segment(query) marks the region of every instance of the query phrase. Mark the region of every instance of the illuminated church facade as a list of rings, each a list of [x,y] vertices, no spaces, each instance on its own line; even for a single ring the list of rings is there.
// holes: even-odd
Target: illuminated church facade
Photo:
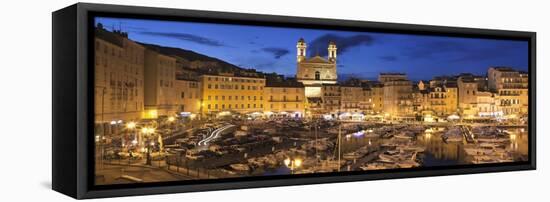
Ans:
[[[328,45],[328,53],[327,58],[322,57],[318,55],[307,59],[306,53],[307,49],[307,45],[303,38],[300,38],[297,44],[297,68],[296,77],[298,81],[303,83],[305,87],[305,93],[306,97],[321,97],[321,89],[323,84],[337,84],[337,48],[335,43],[331,41]]]

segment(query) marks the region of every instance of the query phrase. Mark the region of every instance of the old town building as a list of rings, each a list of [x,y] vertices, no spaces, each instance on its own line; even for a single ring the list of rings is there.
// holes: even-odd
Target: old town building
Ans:
[[[144,82],[145,86],[144,91],[144,103],[145,109],[143,114],[143,118],[148,119],[155,119],[162,117],[173,116],[178,111],[176,101],[176,91],[174,86],[175,80],[175,73],[176,59],[172,57],[158,53],[157,51],[146,49],[145,54]]]
[[[176,111],[181,115],[185,116],[199,113],[201,102],[200,103],[201,97],[200,85],[197,80],[187,79],[188,80],[180,79],[176,79],[174,83],[174,87],[176,99]]]
[[[265,78],[257,77],[249,77],[235,76],[232,74],[226,74],[224,75],[204,75],[200,76],[201,92],[202,101],[201,106],[201,114],[209,116],[217,116],[221,112],[227,112],[223,114],[234,112],[241,113],[262,112],[264,107],[264,89],[266,81]]]
[[[95,117],[96,123],[99,123],[100,129],[109,125],[117,124],[125,120],[137,120],[141,118],[142,113],[144,106],[144,54],[145,48],[138,44],[127,38],[127,33],[116,31],[112,32],[105,30],[101,24],[99,24],[95,31],[95,37],[94,42],[95,68]]]
[[[264,93],[265,100],[264,105],[264,113],[269,116],[286,117],[301,117],[305,116],[305,106],[306,104],[305,89],[303,84],[294,80],[290,80],[270,80],[266,82]]]
[[[379,80],[383,85],[383,109],[384,113],[387,113],[390,117],[394,117],[400,119],[406,119],[410,118],[414,114],[413,101],[412,81],[408,80],[406,75],[401,73],[383,73],[379,75]]]
[[[297,80],[305,85],[306,95],[308,97],[321,97],[321,89],[323,84],[336,84],[337,80],[337,48],[335,42],[329,42],[327,50],[328,54],[327,59],[317,55],[308,59],[306,53],[307,49],[307,45],[304,39],[301,38],[297,43],[297,69],[296,76]]]
[[[326,115],[329,115],[333,118],[335,118],[340,114],[341,110],[341,89],[340,85],[336,84],[323,84],[321,89],[322,95],[323,110],[324,110]]]
[[[499,107],[505,115],[526,114],[528,110],[528,74],[524,72],[520,72],[508,67],[491,67],[488,71],[488,84],[490,90],[498,95]]]

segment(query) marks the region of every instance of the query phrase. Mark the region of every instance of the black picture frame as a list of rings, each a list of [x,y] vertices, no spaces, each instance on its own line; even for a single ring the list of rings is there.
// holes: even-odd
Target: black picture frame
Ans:
[[[52,189],[77,199],[121,196],[174,193],[217,190],[328,183],[433,176],[528,170],[536,170],[536,32],[530,32],[495,30],[389,23],[296,17],[174,9],[82,3],[78,3],[52,13],[52,115]],[[528,161],[522,162],[476,165],[466,165],[373,171],[368,173],[355,172],[254,177],[227,179],[206,180],[99,186],[93,184],[93,146],[94,142],[93,107],[94,84],[93,53],[93,19],[97,16],[141,18],[151,19],[223,23],[310,28],[418,34],[500,39],[526,40],[529,44],[529,125],[529,153]]]

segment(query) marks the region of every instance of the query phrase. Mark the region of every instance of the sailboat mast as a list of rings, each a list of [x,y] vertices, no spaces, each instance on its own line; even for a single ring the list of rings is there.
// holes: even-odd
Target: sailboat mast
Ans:
[[[338,138],[338,171],[340,171],[341,165],[341,123],[339,126],[338,136],[337,140]]]

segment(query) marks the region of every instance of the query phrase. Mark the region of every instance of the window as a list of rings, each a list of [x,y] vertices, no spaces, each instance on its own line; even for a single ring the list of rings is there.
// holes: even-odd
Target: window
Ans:
[[[321,72],[317,71],[315,73],[315,80],[320,80],[320,73]]]
[[[181,92],[181,98],[184,98],[185,96],[184,97],[185,93],[183,92]]]
[[[211,109],[211,104],[208,104],[207,108],[210,109]]]

